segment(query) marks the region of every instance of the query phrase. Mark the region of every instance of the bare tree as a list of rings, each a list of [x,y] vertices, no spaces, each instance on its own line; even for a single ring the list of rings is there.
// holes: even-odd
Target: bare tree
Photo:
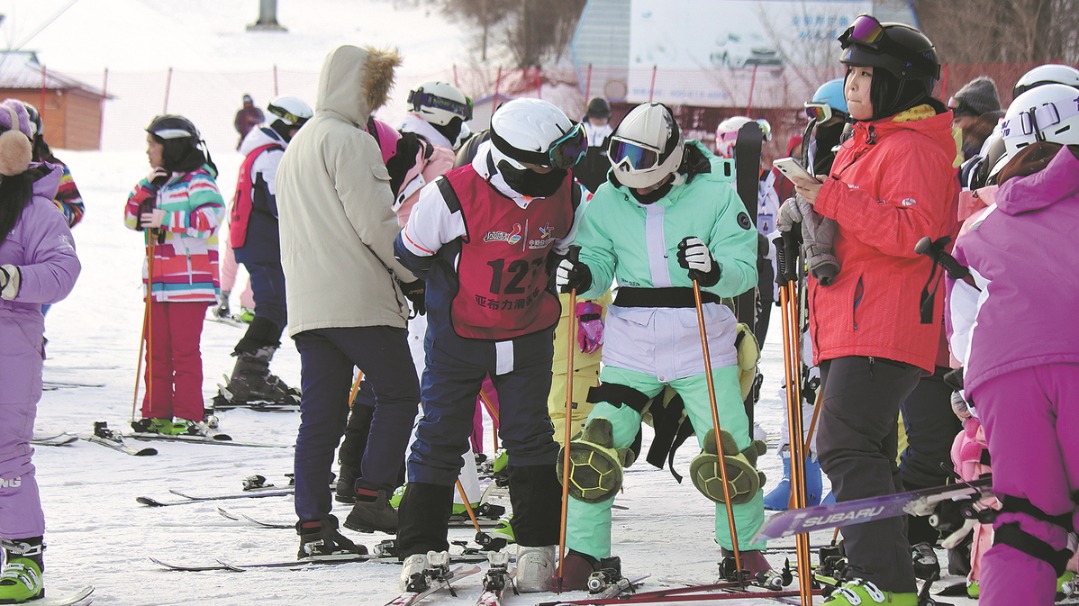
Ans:
[[[1079,42],[1077,36],[1079,13],[1074,0],[915,0],[914,7],[923,30],[932,39],[944,61],[959,63],[990,63],[1061,62],[1073,64],[1079,61]]]
[[[442,0],[442,9],[445,14],[460,21],[474,25],[479,29],[480,39],[478,44],[481,61],[486,61],[490,51],[490,41],[495,38],[513,59],[517,67],[528,67],[539,66],[549,60],[555,62],[560,60],[572,36],[587,0]]]

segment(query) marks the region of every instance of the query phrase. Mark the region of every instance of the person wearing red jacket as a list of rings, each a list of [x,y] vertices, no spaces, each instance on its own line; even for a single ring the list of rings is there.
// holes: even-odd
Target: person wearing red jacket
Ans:
[[[913,391],[921,376],[932,372],[942,328],[943,291],[929,259],[915,254],[915,243],[925,235],[935,239],[955,231],[958,184],[956,173],[957,144],[952,136],[950,111],[930,94],[941,69],[932,42],[916,29],[862,15],[839,38],[843,50],[840,60],[847,68],[844,93],[854,125],[852,138],[841,145],[830,173],[819,182],[798,180],[797,191],[822,216],[835,220],[838,226],[833,248],[841,269],[828,287],[809,278],[810,326],[816,361],[821,367],[824,393],[817,443],[822,467],[827,473],[838,501],[893,494],[903,489],[896,463],[899,404]],[[834,606],[886,602],[895,606],[918,605],[912,560],[902,517],[843,527],[845,546],[850,566],[846,580],[825,603]]]

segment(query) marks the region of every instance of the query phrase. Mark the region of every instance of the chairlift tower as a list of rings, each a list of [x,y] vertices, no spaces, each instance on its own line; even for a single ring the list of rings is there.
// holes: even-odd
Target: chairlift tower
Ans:
[[[247,26],[247,31],[287,31],[287,28],[279,24],[277,20],[277,0],[259,0],[259,16],[257,22]]]

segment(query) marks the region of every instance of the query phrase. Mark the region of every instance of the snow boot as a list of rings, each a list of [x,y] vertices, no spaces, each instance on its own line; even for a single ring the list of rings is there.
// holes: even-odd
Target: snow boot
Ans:
[[[31,538],[0,541],[0,547],[5,553],[4,565],[0,573],[0,604],[16,604],[45,597],[43,574],[43,553],[45,546],[41,536]]]
[[[555,545],[543,546],[526,546],[518,545],[517,554],[517,568],[516,583],[518,591],[526,593],[550,591],[555,570],[555,553],[556,549]]]
[[[891,606],[918,606],[918,595],[914,592],[893,593],[880,590],[873,583],[859,579],[844,581],[822,604],[829,606],[870,606],[874,604],[887,604]]]
[[[562,591],[589,590],[589,580],[594,573],[603,571],[606,576],[616,579],[621,577],[621,567],[620,558],[616,556],[609,557],[598,560],[586,554],[569,549],[566,554],[561,568],[562,586]]]
[[[790,481],[791,459],[789,449],[785,447],[780,454],[783,467],[783,478],[764,498],[764,506],[765,510],[784,511],[788,509],[790,498]],[[822,489],[822,479],[819,461],[811,455],[806,457],[805,467],[806,487],[806,496],[807,506],[815,506],[820,504]]]
[[[361,532],[371,532],[378,531],[390,534],[396,534],[398,527],[398,513],[389,503],[385,490],[374,490],[358,487],[354,489],[355,503],[344,524],[345,528]]]
[[[338,531],[338,518],[328,514],[324,519],[297,522],[296,527],[297,533],[300,537],[300,546],[297,559],[317,559],[332,556],[357,554],[362,555],[367,553],[366,547],[362,545],[357,545]]]
[[[252,352],[233,352],[237,359],[233,372],[226,386],[222,389],[221,394],[227,401],[226,406],[244,406],[256,403],[281,404],[295,404],[299,402],[299,393],[285,384],[280,378],[270,373],[269,364],[277,348],[276,346],[263,346]]]

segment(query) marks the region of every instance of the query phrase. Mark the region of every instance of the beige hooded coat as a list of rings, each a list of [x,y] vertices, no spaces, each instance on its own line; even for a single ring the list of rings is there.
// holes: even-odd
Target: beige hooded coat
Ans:
[[[276,183],[280,225],[282,263],[287,286],[289,336],[313,329],[376,326],[405,327],[409,307],[396,281],[409,282],[417,279],[393,257],[393,241],[399,230],[389,185],[390,179],[376,141],[363,130],[370,113],[385,103],[399,57],[395,53],[342,45],[328,54],[321,71],[315,114],[292,139],[279,165]]]

